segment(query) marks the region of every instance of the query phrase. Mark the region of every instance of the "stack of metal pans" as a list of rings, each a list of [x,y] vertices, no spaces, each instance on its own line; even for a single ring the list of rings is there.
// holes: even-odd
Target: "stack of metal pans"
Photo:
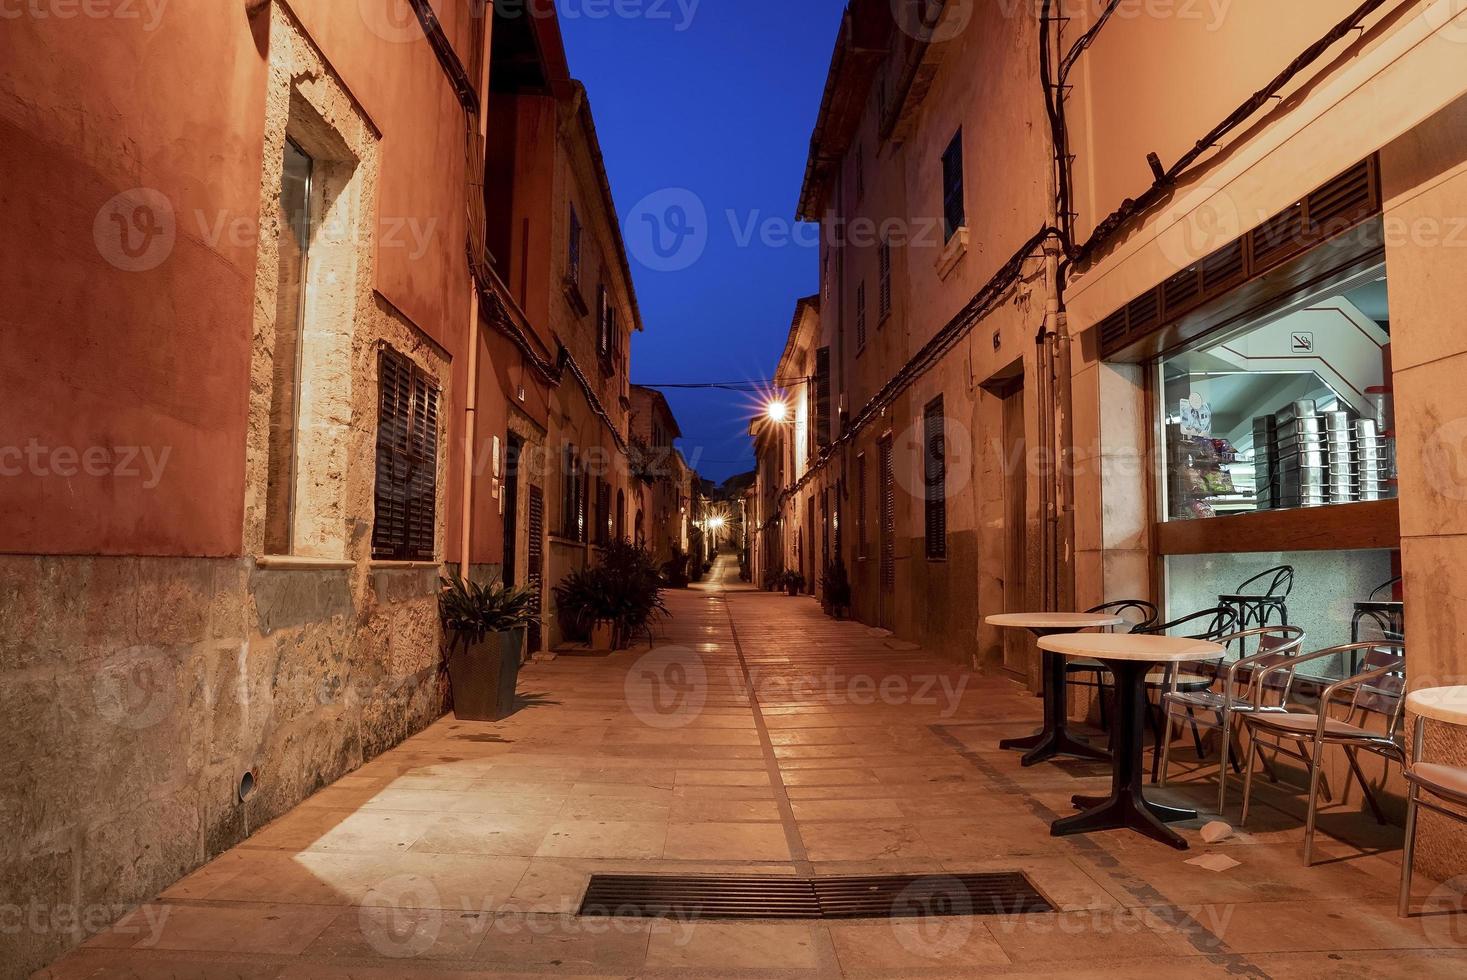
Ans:
[[[1330,503],[1345,503],[1359,499],[1356,484],[1356,433],[1354,416],[1350,412],[1338,410],[1324,413],[1326,445],[1328,467],[1328,498]]]
[[[1387,494],[1387,466],[1385,441],[1380,434],[1376,420],[1359,420],[1354,425],[1356,448],[1356,500],[1371,501],[1384,499]]]
[[[1259,510],[1271,509],[1280,505],[1280,476],[1277,458],[1277,424],[1275,415],[1256,417],[1253,422],[1254,448],[1254,466],[1257,506]]]
[[[1325,438],[1315,403],[1311,398],[1294,402],[1276,415],[1278,443],[1278,464],[1280,476],[1280,501],[1277,506],[1288,508],[1322,506],[1327,503]]]

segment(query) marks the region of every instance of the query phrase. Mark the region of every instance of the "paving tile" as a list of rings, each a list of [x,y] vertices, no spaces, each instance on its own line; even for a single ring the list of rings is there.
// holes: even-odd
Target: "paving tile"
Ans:
[[[662,857],[668,824],[662,821],[560,820],[551,826],[536,854],[543,857],[633,858],[658,858]]]
[[[682,930],[671,929],[651,936],[646,961],[647,969],[706,970],[739,970],[814,969],[818,964],[811,927],[804,924],[727,923],[703,921],[689,924]]]
[[[776,823],[726,822],[699,822],[695,823],[673,823],[668,826],[664,855],[665,859],[728,861],[785,861],[791,858],[784,826]]]

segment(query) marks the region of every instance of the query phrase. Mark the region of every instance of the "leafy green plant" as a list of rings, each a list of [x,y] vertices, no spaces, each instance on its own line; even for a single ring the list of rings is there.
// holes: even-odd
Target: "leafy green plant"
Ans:
[[[608,545],[602,552],[595,566],[573,572],[554,588],[560,613],[580,630],[588,632],[596,622],[610,622],[616,631],[616,643],[620,645],[644,630],[650,639],[652,623],[664,616],[670,615],[662,596],[663,580],[649,551],[625,540]]]
[[[781,578],[781,583],[783,587],[791,596],[803,591],[806,585],[806,580],[802,573],[795,571],[786,571]]]
[[[840,561],[831,561],[826,564],[821,581],[821,589],[826,602],[838,613],[850,608],[852,601],[852,587],[845,564]]]
[[[498,581],[483,584],[464,579],[456,572],[443,579],[439,599],[440,619],[445,630],[455,642],[468,647],[482,642],[488,635],[527,627],[536,619],[537,594],[533,591],[505,585]]]
[[[680,549],[673,547],[671,558],[662,565],[662,572],[669,587],[678,588],[685,588],[689,583],[689,556]]]

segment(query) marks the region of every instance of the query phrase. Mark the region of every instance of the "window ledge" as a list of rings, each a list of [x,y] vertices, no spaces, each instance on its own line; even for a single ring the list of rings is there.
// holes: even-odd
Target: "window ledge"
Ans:
[[[940,279],[946,279],[967,252],[970,241],[969,229],[965,226],[957,229],[947,243],[939,257],[936,263],[936,269]]]
[[[349,560],[301,556],[264,555],[255,557],[256,568],[275,570],[347,570],[355,568],[357,563]]]
[[[442,563],[435,561],[408,561],[386,560],[375,560],[370,563],[369,567],[374,570],[415,570],[438,569],[442,568]]]
[[[589,307],[584,298],[578,280],[567,276],[563,281],[564,294],[574,311],[580,316],[586,316],[589,312]]]

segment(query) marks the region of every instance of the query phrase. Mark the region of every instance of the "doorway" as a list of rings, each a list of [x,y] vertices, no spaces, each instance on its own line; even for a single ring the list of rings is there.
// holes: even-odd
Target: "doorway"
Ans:
[[[1003,566],[1002,571],[1003,611],[1007,613],[1028,612],[1027,586],[1028,542],[1027,449],[1023,379],[1022,374],[1000,391],[1003,513]],[[1030,666],[1030,644],[1027,633],[1017,630],[1003,630],[1003,667],[1027,678]]]
[[[503,498],[503,561],[501,579],[505,585],[512,586],[517,583],[517,572],[519,525],[519,470],[523,447],[523,440],[512,434],[507,438],[503,487],[501,491]]]

